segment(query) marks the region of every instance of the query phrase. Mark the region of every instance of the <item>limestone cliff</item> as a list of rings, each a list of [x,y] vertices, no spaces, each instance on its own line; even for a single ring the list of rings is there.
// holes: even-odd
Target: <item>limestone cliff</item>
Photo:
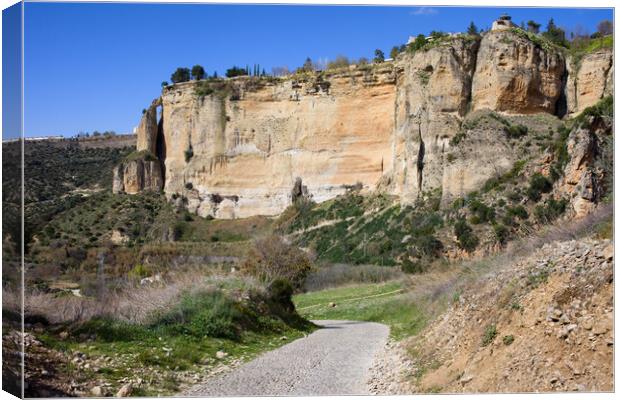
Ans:
[[[476,65],[472,88],[472,110],[487,109],[511,113],[526,114],[545,112],[550,113],[556,113],[557,102],[563,90],[563,79],[565,68],[565,59],[559,51],[552,48],[545,49],[540,45],[531,41],[527,37],[508,31],[493,31],[488,33],[482,38],[478,55],[479,61]]]
[[[612,49],[602,49],[593,53],[585,55],[581,60],[577,60],[570,59],[567,65],[569,71],[566,87],[567,113],[571,114],[578,114],[586,108],[593,105],[605,96],[613,95],[613,53]]]
[[[393,137],[392,178],[392,192],[402,197],[405,202],[412,202],[419,193],[441,187],[444,167],[443,155],[450,146],[450,140],[459,130],[462,117],[466,114],[470,96],[473,73],[476,63],[478,40],[457,39],[423,52],[407,55],[399,62],[400,68],[398,74],[395,109],[395,129]]]
[[[555,118],[578,112],[613,91],[613,54],[605,49],[583,57],[578,69],[557,49],[515,28],[487,32],[481,37],[461,36],[437,41],[412,54],[404,53],[393,62],[277,78],[240,78],[182,83],[168,86],[144,113],[138,129],[137,150],[153,155],[162,168],[143,162],[122,165],[115,172],[115,190],[129,192],[163,189],[169,198],[181,199],[189,210],[203,216],[228,218],[278,214],[291,204],[297,188],[303,188],[303,195],[319,202],[335,197],[354,186],[369,190],[380,188],[400,197],[402,203],[411,204],[423,193],[441,190],[443,203],[479,188],[490,178],[501,175],[510,169],[518,157],[504,132],[511,122],[476,127],[477,113],[495,112],[512,116],[542,114]]]
[[[244,217],[257,214],[276,215],[292,203],[291,191],[297,178],[301,179],[309,194],[316,201],[323,201],[345,192],[347,186],[359,183],[372,190],[391,160],[390,140],[393,129],[393,111],[395,91],[393,68],[389,66],[378,70],[354,71],[334,76],[310,76],[299,80],[289,79],[268,81],[243,78],[229,81],[225,87],[209,87],[209,83],[203,83],[207,95],[200,95],[200,85],[193,82],[175,85],[162,94],[163,118],[163,134],[166,145],[165,174],[166,193],[187,196],[189,210],[203,216],[210,215],[221,218]]]

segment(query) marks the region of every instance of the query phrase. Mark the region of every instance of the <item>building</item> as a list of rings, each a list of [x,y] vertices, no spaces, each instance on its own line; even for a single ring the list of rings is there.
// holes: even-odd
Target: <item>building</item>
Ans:
[[[517,27],[517,25],[512,22],[510,16],[506,14],[503,14],[503,15],[499,17],[500,18],[493,22],[491,30],[493,31],[502,30],[506,30]]]

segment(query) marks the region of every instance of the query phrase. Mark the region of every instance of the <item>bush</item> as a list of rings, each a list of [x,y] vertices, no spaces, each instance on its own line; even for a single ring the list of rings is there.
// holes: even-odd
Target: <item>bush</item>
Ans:
[[[549,223],[555,220],[565,212],[568,201],[565,199],[558,200],[552,199],[548,199],[544,205],[537,205],[534,211],[534,214],[537,221],[541,223]]]
[[[464,219],[459,219],[455,224],[454,228],[454,232],[457,238],[457,243],[460,248],[465,250],[469,252],[473,251],[479,243],[479,239],[477,237],[473,232],[472,228],[468,225]]]
[[[185,150],[184,154],[185,158],[185,162],[188,163],[192,158],[194,154],[192,145],[190,144],[187,150]]]
[[[502,340],[503,344],[507,346],[513,343],[514,341],[514,336],[512,335],[507,335],[502,338]]]
[[[469,208],[472,212],[478,218],[474,219],[479,223],[490,222],[494,221],[495,217],[495,210],[491,207],[487,206],[483,203],[476,199],[474,199],[469,202]]]
[[[539,201],[541,198],[541,194],[550,192],[552,189],[552,184],[550,180],[546,177],[539,173],[535,173],[530,179],[529,186],[526,193],[529,199],[535,201]]]
[[[528,130],[527,126],[526,126],[519,124],[517,125],[511,125],[504,128],[506,134],[508,138],[514,139],[515,138],[519,138],[524,136],[528,134]]]
[[[507,242],[510,232],[508,228],[504,225],[500,224],[497,224],[493,226],[495,238],[499,243],[504,244]]]
[[[497,335],[498,334],[496,326],[493,324],[489,324],[485,329],[484,335],[483,336],[481,346],[485,347],[493,342],[493,341]]]
[[[402,272],[409,274],[419,274],[425,272],[426,269],[423,264],[420,260],[417,260],[413,261],[408,258],[407,258],[402,261],[401,268]]]
[[[312,269],[312,263],[309,256],[302,250],[292,245],[288,244],[279,236],[272,235],[255,241],[254,246],[251,250],[241,266],[241,271],[246,274],[254,276],[264,282],[270,284],[278,279],[285,279],[289,281],[295,289],[301,288],[306,277]]]
[[[269,285],[268,290],[270,300],[271,300],[283,307],[287,312],[292,312],[295,310],[295,306],[292,300],[292,297],[294,292],[294,288],[288,280],[281,278],[276,279]]]
[[[182,296],[180,303],[167,312],[160,316],[151,324],[151,328],[162,327],[168,328],[177,333],[188,334],[200,338],[206,336],[233,339],[239,338],[241,324],[244,319],[243,314],[234,302],[219,291],[211,291],[204,290],[193,293],[187,293]]]

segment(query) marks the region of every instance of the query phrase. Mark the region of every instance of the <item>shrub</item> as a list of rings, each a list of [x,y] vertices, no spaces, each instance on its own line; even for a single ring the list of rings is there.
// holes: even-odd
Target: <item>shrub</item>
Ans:
[[[281,278],[277,278],[269,285],[268,290],[270,300],[274,301],[274,302],[283,307],[286,311],[291,312],[295,311],[295,306],[292,300],[294,289],[290,282],[286,279]]]
[[[185,184],[185,188],[188,190],[192,190],[193,188],[193,184],[190,182],[186,182]]]
[[[537,221],[541,223],[549,223],[555,220],[565,212],[568,201],[565,199],[558,200],[552,199],[548,199],[544,205],[537,205],[534,211],[534,214]]]
[[[460,248],[465,250],[469,252],[473,251],[479,243],[479,239],[477,237],[473,232],[472,228],[468,225],[464,219],[459,219],[454,226],[454,231],[457,238],[457,243]]]
[[[494,234],[496,239],[499,243],[504,244],[507,242],[509,235],[510,232],[508,228],[504,225],[500,224],[497,224],[493,226]]]
[[[402,272],[409,274],[419,274],[425,272],[426,269],[423,264],[420,260],[417,260],[413,261],[408,258],[407,258],[402,261],[401,268]]]
[[[220,291],[202,290],[192,293],[185,293],[182,297],[180,303],[167,312],[155,319],[150,327],[166,327],[177,333],[188,334],[200,338],[206,336],[233,339],[238,339],[240,331],[240,326],[244,319],[244,316],[233,300],[226,297]]]
[[[485,347],[493,342],[498,333],[495,324],[489,324],[485,329],[484,336],[483,334],[481,346]]]
[[[495,218],[495,210],[491,207],[487,206],[479,200],[475,199],[469,202],[469,208],[474,214],[477,218],[476,219],[477,223],[492,222]]]
[[[151,272],[148,267],[146,267],[142,264],[136,264],[133,269],[129,271],[128,275],[130,278],[139,279],[143,278],[149,275],[150,275]]]
[[[512,335],[507,335],[502,338],[502,340],[503,344],[507,346],[513,343],[514,341],[514,336]]]
[[[241,271],[246,274],[254,276],[267,283],[270,284],[277,279],[286,279],[297,289],[301,287],[307,275],[312,270],[312,263],[308,255],[302,250],[292,245],[288,244],[279,236],[273,235],[262,239],[256,240],[252,249],[241,266]]]
[[[519,124],[517,125],[511,125],[504,128],[504,130],[508,138],[514,139],[515,138],[519,138],[524,136],[527,135],[528,131],[528,127],[523,125]]]
[[[194,154],[192,145],[190,144],[187,150],[185,150],[184,154],[185,158],[185,162],[188,163],[192,158]]]
[[[529,199],[535,201],[539,201],[541,198],[541,194],[550,192],[552,189],[552,184],[548,178],[539,173],[535,173],[530,179],[529,186],[526,193]]]

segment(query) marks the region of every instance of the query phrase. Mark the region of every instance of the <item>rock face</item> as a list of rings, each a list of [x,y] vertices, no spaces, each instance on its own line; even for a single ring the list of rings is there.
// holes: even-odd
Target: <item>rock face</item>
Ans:
[[[161,102],[160,98],[154,100],[150,106],[144,112],[137,130],[137,142],[136,146],[138,151],[145,150],[152,154],[157,154],[157,147],[156,149],[158,131],[157,112],[157,108]]]
[[[138,159],[126,161],[117,166],[113,172],[113,193],[121,193],[134,194],[145,191],[161,191],[163,188],[162,166],[160,160]]]
[[[604,146],[605,136],[611,135],[613,122],[601,117],[590,117],[586,124],[587,128],[578,125],[570,132],[567,142],[567,149],[569,160],[565,167],[563,176],[557,187],[558,194],[569,199],[576,217],[581,218],[593,210],[600,199],[606,188],[604,187],[607,183],[604,178],[605,174],[597,164],[595,160],[605,152]],[[612,157],[609,153],[606,157]]]
[[[401,68],[398,74],[395,110],[395,128],[393,137],[392,180],[392,192],[401,196],[404,202],[412,202],[419,193],[441,187],[444,167],[443,156],[450,146],[450,140],[459,130],[462,118],[466,113],[471,91],[472,78],[475,66],[478,41],[472,40],[457,39],[444,46],[439,46],[424,52],[417,52],[413,56],[407,55],[401,62]]]
[[[178,84],[163,92],[163,134],[166,145],[165,174],[165,190],[168,195],[177,194],[187,197],[189,210],[203,216],[210,215],[220,218],[228,218],[278,214],[292,202],[292,191],[296,178],[302,179],[308,193],[315,201],[323,201],[345,192],[347,186],[360,182],[366,189],[373,189],[392,158],[391,140],[395,89],[393,67],[373,71],[354,71],[321,79],[315,76],[302,80],[280,80],[272,82],[258,82],[245,78],[228,81],[229,88],[215,88],[216,92],[205,96],[196,95],[196,83]]]
[[[528,114],[544,112],[552,114],[556,112],[556,106],[563,89],[563,78],[565,70],[565,60],[559,51],[543,49],[528,39],[508,31],[492,31],[482,37],[472,88],[472,110],[487,109],[511,113]]]
[[[578,114],[586,108],[593,105],[605,96],[613,95],[613,53],[612,49],[601,49],[599,51],[586,55],[577,63],[570,59],[567,64],[569,72],[566,87],[567,110],[569,114]]]
[[[579,111],[613,91],[612,53],[604,50],[584,57],[578,70],[569,69],[562,53],[532,41],[513,27],[502,30],[489,31],[482,38],[455,37],[435,43],[413,54],[405,53],[394,62],[330,72],[299,74],[283,78],[241,78],[181,83],[165,87],[160,98],[156,99],[144,113],[138,129],[137,150],[149,155],[148,161],[128,162],[115,170],[114,191],[132,193],[163,188],[168,198],[174,198],[190,211],[203,216],[229,218],[279,214],[299,196],[321,202],[343,193],[351,187],[373,190],[378,188],[399,196],[403,203],[410,204],[425,193],[441,191],[443,202],[480,188],[489,178],[503,174],[513,166],[515,156],[500,127],[493,131],[464,126],[464,122],[477,112],[562,115]],[[468,140],[452,140],[465,135]]]

